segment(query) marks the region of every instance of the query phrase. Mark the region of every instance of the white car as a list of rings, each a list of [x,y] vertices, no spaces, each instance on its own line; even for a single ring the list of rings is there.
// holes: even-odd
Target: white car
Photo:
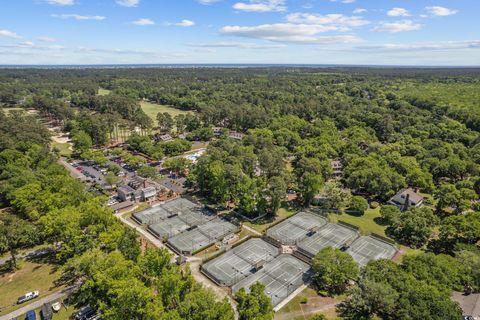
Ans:
[[[21,304],[28,301],[33,299],[39,296],[39,291],[32,291],[34,292],[29,292],[22,296],[18,298],[17,303],[17,304]]]

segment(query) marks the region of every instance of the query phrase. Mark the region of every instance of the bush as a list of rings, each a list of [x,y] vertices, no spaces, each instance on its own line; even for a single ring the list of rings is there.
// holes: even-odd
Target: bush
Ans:
[[[353,196],[349,207],[350,210],[356,211],[363,215],[364,213],[368,208],[368,201],[364,198],[360,196]]]

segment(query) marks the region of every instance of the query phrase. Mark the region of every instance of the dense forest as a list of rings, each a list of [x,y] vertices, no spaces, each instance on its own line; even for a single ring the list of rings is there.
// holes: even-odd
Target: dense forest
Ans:
[[[206,152],[189,171],[187,183],[211,203],[234,208],[245,216],[275,215],[284,202],[286,193],[295,191],[298,207],[309,207],[318,193],[329,199],[325,209],[363,211],[369,206],[381,204],[382,222],[387,225],[387,235],[398,243],[423,250],[419,255],[407,257],[399,264],[388,261],[375,261],[343,279],[356,279],[355,287],[340,286],[347,298],[338,311],[345,319],[368,319],[375,316],[385,319],[455,319],[461,313],[450,299],[451,290],[480,291],[480,99],[480,69],[380,69],[344,68],[146,69],[127,69],[0,69],[0,104],[5,108],[33,108],[69,132],[80,156],[92,148],[108,145],[128,130],[130,147],[156,160],[180,154],[190,148],[190,142],[181,139],[165,142],[154,140],[156,133],[187,134],[188,140],[211,140]],[[2,218],[5,231],[22,228],[31,236],[12,241],[0,238],[0,250],[14,252],[18,247],[45,241],[60,244],[56,257],[71,277],[86,279],[79,293],[79,299],[101,308],[107,319],[118,319],[118,314],[130,314],[132,319],[231,319],[234,313],[226,301],[213,303],[213,295],[195,284],[188,272],[168,263],[168,253],[160,251],[140,252],[133,236],[78,182],[69,178],[50,151],[48,132],[32,116],[16,111],[0,112],[0,194],[3,205],[13,208],[13,213]],[[407,186],[425,195],[425,206],[402,210],[386,204],[389,198]],[[158,115],[155,123],[140,107],[141,99],[193,112],[185,116]],[[224,133],[214,140],[212,126],[246,134],[242,140],[229,139]],[[334,158],[344,166],[342,178],[334,181],[331,163]],[[338,294],[339,285],[328,285],[320,278],[317,284],[328,292]],[[110,90],[110,95],[98,96],[99,87]],[[131,306],[119,305],[119,300],[132,302]],[[325,261],[340,253],[326,253]],[[244,319],[260,319],[248,314]]]

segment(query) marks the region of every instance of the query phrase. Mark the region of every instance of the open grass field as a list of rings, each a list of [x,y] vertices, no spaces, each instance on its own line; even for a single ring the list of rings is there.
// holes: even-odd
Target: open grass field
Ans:
[[[354,215],[347,213],[340,214],[334,213],[330,213],[329,217],[332,222],[342,221],[353,225],[359,227],[361,234],[367,235],[373,233],[386,237],[385,232],[386,226],[378,223],[381,219],[380,214],[380,207],[375,209],[367,209],[363,216]]]
[[[177,116],[175,115],[184,114],[190,113],[192,112],[184,111],[179,109],[164,105],[156,104],[151,102],[145,101],[141,101],[140,104],[142,108],[142,109],[156,124],[156,117],[159,112],[165,113],[164,112],[170,113],[169,114],[173,117]]]
[[[70,148],[71,145],[68,143],[64,143],[52,142],[52,148],[56,148],[60,151],[60,155],[63,156],[68,157],[72,154],[72,150]]]
[[[106,89],[100,88],[99,87],[98,94],[100,96],[104,96],[110,94],[111,91]]]
[[[295,211],[289,210],[285,208],[280,208],[275,218],[275,219],[267,221],[260,220],[258,223],[252,223],[248,221],[245,221],[244,224],[249,227],[259,232],[262,232],[269,228],[270,226],[280,220],[283,220],[295,214]]]
[[[0,315],[8,313],[21,307],[21,305],[16,305],[17,298],[28,292],[35,291],[40,291],[40,297],[46,296],[62,289],[62,286],[57,286],[53,283],[60,278],[61,273],[57,270],[55,266],[48,264],[43,264],[26,261],[21,261],[20,264],[21,268],[15,272],[5,273],[0,276],[0,309]]]

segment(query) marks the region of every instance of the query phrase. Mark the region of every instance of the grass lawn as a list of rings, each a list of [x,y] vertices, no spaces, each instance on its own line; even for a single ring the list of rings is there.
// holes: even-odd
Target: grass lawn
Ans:
[[[21,307],[23,305],[16,305],[16,300],[22,295],[28,292],[35,291],[40,291],[40,297],[46,296],[62,289],[62,286],[57,286],[53,283],[62,275],[55,266],[48,264],[42,264],[26,261],[19,261],[21,269],[11,273],[5,273],[0,276],[0,308],[6,307],[5,309],[1,309],[0,315],[8,313]]]
[[[8,113],[14,111],[18,111],[23,110],[25,111],[26,109],[18,107],[14,107],[12,108],[0,108],[2,110],[6,113]]]
[[[361,216],[354,215],[347,213],[340,214],[334,213],[330,213],[329,217],[333,222],[342,221],[359,227],[361,233],[367,235],[373,233],[386,237],[385,232],[386,226],[380,224],[376,222],[380,220],[380,207],[374,209],[369,209]]]
[[[54,312],[53,315],[52,320],[69,320],[72,316],[74,314],[75,310],[74,306],[69,306],[65,307],[63,304],[59,312]],[[37,319],[42,319],[41,316],[41,308],[39,308],[35,310],[35,311],[37,315]]]
[[[156,117],[159,112],[167,112],[173,117],[180,114],[186,114],[191,112],[181,110],[179,109],[164,105],[157,104],[146,101],[141,101],[140,104],[143,111],[156,123]]]
[[[72,152],[71,148],[70,150],[71,145],[68,143],[60,143],[53,141],[52,144],[52,148],[58,148],[56,149],[60,150],[60,155],[63,156],[67,157],[71,156]]]
[[[309,287],[308,287],[295,297],[275,314],[275,320],[301,320],[314,318],[315,314],[322,313],[329,319],[337,319],[334,304],[338,302],[337,299],[319,296],[315,290]]]
[[[100,96],[102,96],[109,95],[111,91],[106,89],[100,88],[99,87],[98,94]]]
[[[245,225],[252,228],[258,232],[262,232],[270,227],[271,225],[280,220],[283,220],[295,214],[295,211],[290,210],[285,208],[280,208],[275,218],[276,219],[266,221],[262,220],[260,220],[256,223],[252,223],[248,221],[245,221],[244,224]]]

